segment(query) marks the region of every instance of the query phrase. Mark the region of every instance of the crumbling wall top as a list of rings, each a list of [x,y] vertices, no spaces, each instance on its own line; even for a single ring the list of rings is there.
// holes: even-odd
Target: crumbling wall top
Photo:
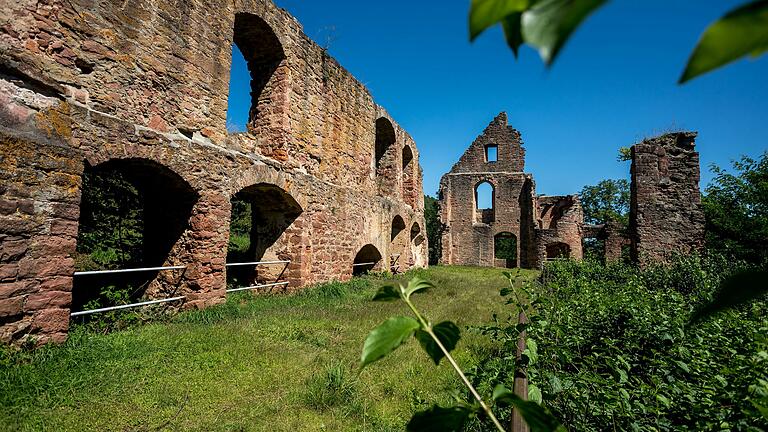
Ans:
[[[475,140],[452,168],[451,173],[482,172],[523,172],[524,166],[525,151],[522,145],[521,133],[508,125],[507,113],[501,112],[493,120]]]

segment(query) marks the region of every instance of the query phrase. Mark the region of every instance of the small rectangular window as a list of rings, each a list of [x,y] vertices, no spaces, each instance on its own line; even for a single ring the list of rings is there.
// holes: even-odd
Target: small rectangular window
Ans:
[[[495,146],[486,146],[485,149],[486,162],[496,162],[497,160],[498,147],[494,145]]]

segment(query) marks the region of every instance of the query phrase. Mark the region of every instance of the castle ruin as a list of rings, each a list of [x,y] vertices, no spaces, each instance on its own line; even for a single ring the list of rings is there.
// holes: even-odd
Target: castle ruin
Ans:
[[[646,140],[632,147],[630,224],[627,230],[614,220],[600,225],[586,225],[578,195],[554,196],[536,195],[533,175],[524,172],[524,150],[520,133],[508,124],[506,113],[500,113],[469,147],[450,171],[441,178],[439,193],[440,216],[443,227],[441,264],[507,267],[540,268],[548,260],[565,258],[581,260],[584,253],[583,242],[587,239],[602,240],[605,261],[621,260],[623,248],[629,248],[632,260],[642,265],[665,259],[672,253],[688,253],[698,250],[703,246],[704,220],[700,204],[698,155],[694,150],[695,133],[685,132],[673,133]],[[479,189],[484,184],[491,185],[491,208],[480,208]],[[507,250],[510,244],[514,245],[514,254],[500,255],[500,250]]]
[[[287,262],[283,270],[263,270],[256,282],[280,281],[276,289],[295,290],[308,284],[345,279],[370,269],[406,269],[427,264],[421,169],[415,141],[374,101],[366,88],[304,34],[297,20],[268,0],[197,0],[182,2],[94,2],[89,0],[5,1],[0,17],[0,342],[13,343],[32,337],[39,343],[65,340],[78,286],[73,256],[77,246],[84,173],[121,172],[141,194],[144,219],[144,266],[173,268],[143,274],[149,299],[180,298],[181,308],[202,308],[223,302],[226,294],[227,250],[233,196],[252,204],[251,261]],[[242,51],[251,75],[251,103],[246,133],[228,133],[226,126],[232,44]]]

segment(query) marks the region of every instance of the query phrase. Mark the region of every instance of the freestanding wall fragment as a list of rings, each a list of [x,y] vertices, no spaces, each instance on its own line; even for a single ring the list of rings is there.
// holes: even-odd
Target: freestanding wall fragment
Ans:
[[[704,242],[705,219],[701,207],[701,197],[699,187],[699,155],[694,149],[697,134],[693,132],[676,132],[645,140],[632,146],[630,230],[632,258],[642,266],[654,261],[664,260],[674,253],[688,253],[702,249]]]

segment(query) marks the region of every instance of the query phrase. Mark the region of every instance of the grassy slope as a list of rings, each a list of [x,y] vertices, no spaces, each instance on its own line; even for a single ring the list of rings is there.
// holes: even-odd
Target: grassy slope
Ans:
[[[455,389],[457,382],[446,363],[436,368],[413,341],[358,374],[356,369],[362,343],[369,330],[389,316],[408,313],[402,303],[374,303],[368,300],[385,279],[374,278],[312,289],[301,295],[270,297],[233,296],[226,305],[200,312],[183,313],[169,323],[154,323],[106,335],[75,331],[66,346],[0,357],[0,430],[185,430],[230,431],[258,430],[289,431],[401,430],[413,411],[432,403],[448,401],[445,390]],[[497,290],[505,285],[500,270],[491,269],[434,267],[419,273],[440,287],[414,299],[433,321],[454,320],[461,326],[485,322],[503,306]],[[485,339],[466,330],[455,354],[460,364],[467,368],[491,348]]]

